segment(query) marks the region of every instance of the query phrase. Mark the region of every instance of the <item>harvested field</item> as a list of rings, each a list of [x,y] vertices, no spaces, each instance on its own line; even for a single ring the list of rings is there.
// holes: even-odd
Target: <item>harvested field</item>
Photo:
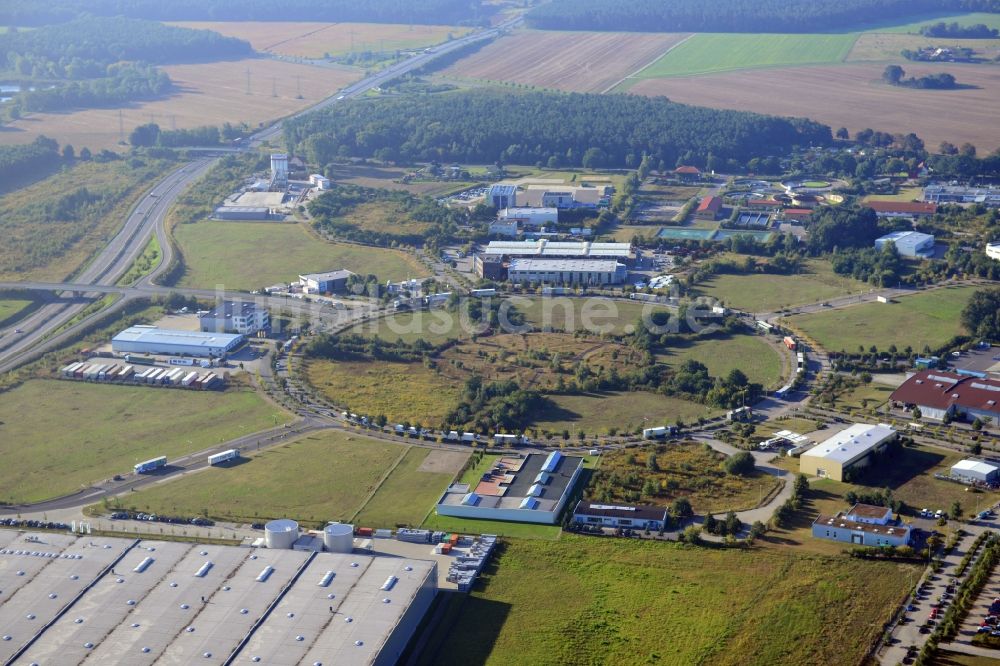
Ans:
[[[667,78],[644,80],[631,87],[630,92],[653,96],[665,95],[677,102],[720,108],[747,110],[778,115],[807,117],[837,127],[843,126],[854,132],[868,127],[889,132],[914,132],[931,147],[947,140],[955,144],[971,143],[984,153],[1000,147],[1000,137],[995,130],[996,119],[1000,114],[1000,67],[952,64],[941,65],[906,63],[907,76],[918,76],[943,71],[954,74],[957,80],[970,88],[947,91],[890,87],[880,82],[883,65],[875,63],[771,69],[681,78]]]
[[[442,74],[459,78],[511,82],[540,87],[579,92],[602,92],[657,59],[687,35],[667,33],[557,32],[525,30],[499,40],[444,70]]]
[[[264,59],[246,59],[237,61],[167,66],[162,68],[170,75],[177,91],[166,99],[130,104],[122,109],[122,122],[126,138],[135,126],[153,121],[168,129],[246,122],[252,126],[287,115],[316,103],[348,84],[361,78],[361,70],[350,68],[315,67]],[[8,123],[0,134],[0,144],[27,143],[42,133],[62,143],[72,143],[78,152],[83,146],[92,149],[119,149],[119,110],[115,108],[84,110],[66,113],[31,113],[19,120]],[[250,72],[250,95],[246,94],[248,68]],[[300,89],[302,99],[297,98]]]
[[[425,25],[351,23],[286,22],[227,22],[177,22],[172,25],[194,29],[205,29],[248,41],[258,51],[304,58],[320,58],[345,54],[354,51],[391,51],[421,48],[445,42],[450,36],[457,39],[471,31],[468,27]]]

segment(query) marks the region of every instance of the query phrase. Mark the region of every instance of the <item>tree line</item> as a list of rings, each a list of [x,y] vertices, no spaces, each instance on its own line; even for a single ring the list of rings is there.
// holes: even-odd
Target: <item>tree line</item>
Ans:
[[[898,65],[888,65],[883,72],[883,80],[890,85],[922,89],[954,89],[958,86],[955,77],[948,73],[942,72],[916,77],[905,78],[905,70]]]
[[[6,146],[0,146],[0,180],[8,181],[34,174],[42,174],[57,165],[60,161],[57,142],[40,135],[32,143]]]
[[[554,0],[531,10],[527,15],[528,25],[536,28],[556,30],[616,30],[652,32],[823,32],[838,28],[854,27],[868,23],[898,20],[902,17],[942,11],[1000,11],[999,0],[844,0],[835,3],[816,0],[790,3],[786,0],[718,0],[708,3],[698,0],[617,0],[611,3],[604,0]]]
[[[946,23],[942,21],[931,25],[923,26],[920,30],[920,34],[929,37],[964,39],[996,39],[1000,34],[1000,30],[990,28],[986,25],[981,23],[969,26],[963,26],[956,22]]]
[[[284,128],[289,149],[322,166],[340,158],[363,157],[389,162],[448,161],[487,163],[545,164],[554,167],[635,168],[647,153],[655,161],[672,165],[688,158],[733,160],[743,164],[754,158],[790,151],[795,146],[830,143],[830,127],[808,120],[779,118],[746,112],[710,109],[674,103],[664,98],[648,98],[630,95],[606,95],[535,92],[515,95],[494,91],[447,92],[415,98],[383,98],[351,101],[286,121]]]
[[[0,12],[0,25],[34,26],[69,21],[85,13],[100,16],[120,16],[165,21],[195,20],[218,21],[280,21],[292,16],[306,17],[313,21],[437,24],[454,24],[480,22],[494,11],[479,0],[326,0],[319,2],[308,0],[214,0],[210,3],[199,0],[90,0],[24,0],[16,3],[5,3]]]

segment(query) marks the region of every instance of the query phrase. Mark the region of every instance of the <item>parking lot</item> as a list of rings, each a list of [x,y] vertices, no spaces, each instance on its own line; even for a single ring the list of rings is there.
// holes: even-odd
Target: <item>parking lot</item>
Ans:
[[[969,643],[975,634],[991,632],[995,636],[1000,637],[1000,568],[995,568],[986,584],[962,623],[955,641],[962,643]],[[996,655],[1000,659],[1000,649]]]

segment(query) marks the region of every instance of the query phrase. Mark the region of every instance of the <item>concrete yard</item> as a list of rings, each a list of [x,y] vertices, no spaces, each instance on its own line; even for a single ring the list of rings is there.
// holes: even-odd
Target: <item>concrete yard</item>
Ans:
[[[276,664],[393,664],[437,592],[437,563],[424,559],[266,549],[99,537],[0,531],[0,661],[5,663],[17,654],[16,663],[65,665],[87,663],[152,664],[221,664],[230,660]]]

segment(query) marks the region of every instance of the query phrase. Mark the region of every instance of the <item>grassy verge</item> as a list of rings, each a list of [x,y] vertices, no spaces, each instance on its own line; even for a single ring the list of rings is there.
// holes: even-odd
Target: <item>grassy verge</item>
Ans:
[[[149,274],[158,266],[162,258],[161,249],[157,236],[154,234],[143,251],[130,268],[119,280],[117,284],[121,286],[126,286],[134,284],[135,282]]]

